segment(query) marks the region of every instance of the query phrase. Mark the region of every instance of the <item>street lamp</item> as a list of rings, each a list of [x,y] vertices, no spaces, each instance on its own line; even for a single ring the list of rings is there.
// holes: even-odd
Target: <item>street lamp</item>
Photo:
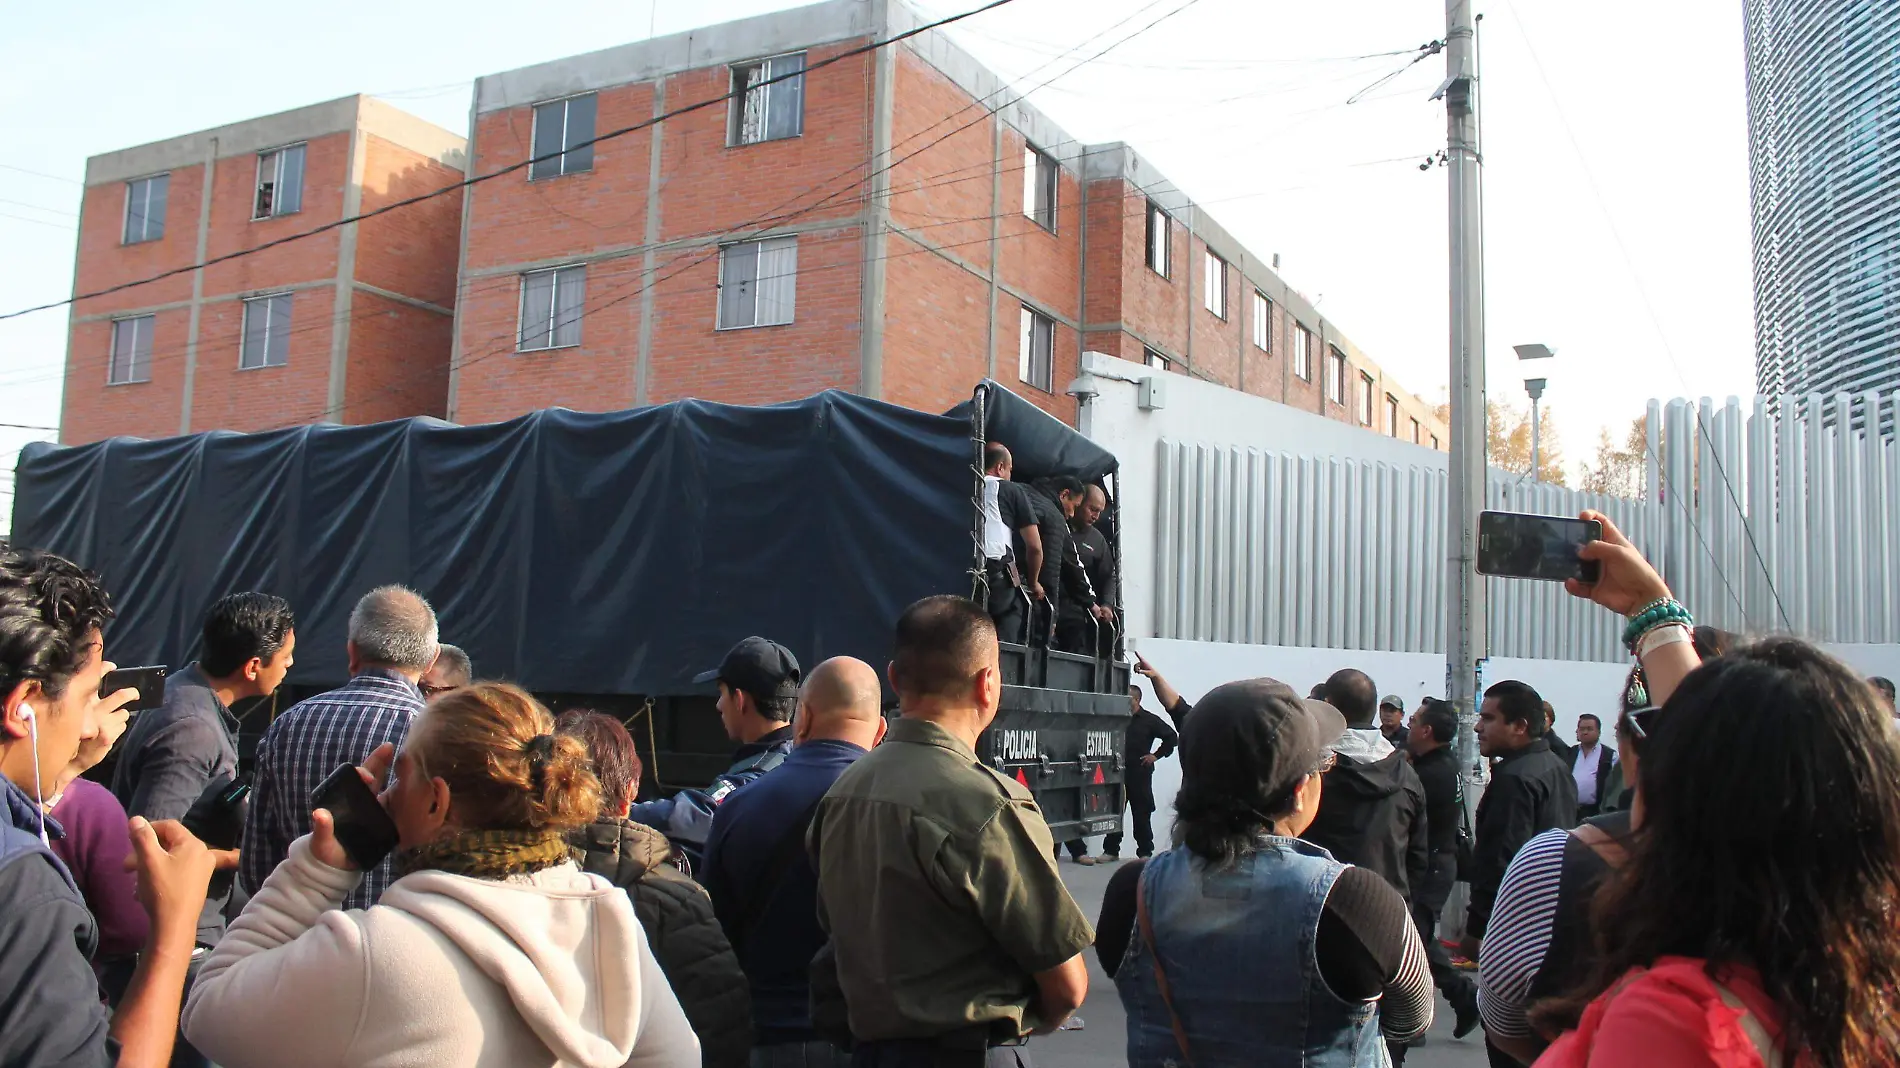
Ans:
[[[1524,385],[1531,402],[1531,449],[1530,476],[1534,482],[1539,480],[1540,422],[1539,404],[1547,383],[1547,378],[1525,378]],[[1554,357],[1556,351],[1543,344],[1514,345],[1514,350],[1520,361],[1549,359]]]

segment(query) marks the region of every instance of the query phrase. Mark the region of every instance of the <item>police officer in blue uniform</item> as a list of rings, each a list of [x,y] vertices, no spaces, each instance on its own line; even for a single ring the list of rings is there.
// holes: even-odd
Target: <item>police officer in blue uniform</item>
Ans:
[[[704,790],[684,789],[671,797],[633,805],[628,818],[662,831],[695,867],[699,864],[717,807],[735,790],[779,766],[793,747],[793,719],[802,675],[796,658],[782,644],[754,635],[735,644],[718,668],[696,676],[694,683],[717,682],[718,709],[728,737],[739,744],[733,764]]]

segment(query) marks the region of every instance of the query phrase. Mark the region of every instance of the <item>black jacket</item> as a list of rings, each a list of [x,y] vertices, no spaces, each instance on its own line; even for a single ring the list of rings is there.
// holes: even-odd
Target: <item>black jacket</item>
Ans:
[[[1377,871],[1403,897],[1409,898],[1412,886],[1423,882],[1429,863],[1426,797],[1419,779],[1402,752],[1395,749],[1374,761],[1341,754],[1335,767],[1326,773],[1317,816],[1301,837],[1328,850],[1338,860]]]
[[[715,916],[710,899],[699,885],[679,872],[670,861],[671,848],[664,834],[630,820],[602,819],[573,833],[572,842],[586,871],[603,876],[628,893],[657,960],[699,1040],[704,1068],[743,1068],[748,1064],[752,1042],[751,1007],[747,980]]]
[[[1413,760],[1413,769],[1420,781],[1425,795],[1429,849],[1432,854],[1455,853],[1458,830],[1461,824],[1459,778],[1457,764],[1452,745],[1445,745]]]
[[[1060,505],[1053,494],[1040,487],[1031,486],[1029,495],[1036,517],[1042,544],[1043,556],[1039,579],[1046,597],[1058,607],[1064,598],[1064,567],[1074,567],[1070,582],[1080,573],[1080,563],[1074,557],[1073,535]]]
[[[1140,764],[1140,758],[1151,753],[1159,760],[1172,755],[1179,742],[1178,732],[1153,712],[1143,709],[1132,717],[1126,732],[1125,755],[1129,774],[1152,773],[1152,768]],[[1161,742],[1160,750],[1155,749],[1155,741]]]
[[[1518,850],[1535,835],[1549,829],[1569,829],[1576,823],[1577,793],[1569,766],[1552,752],[1548,739],[1537,738],[1524,748],[1505,755],[1493,766],[1491,780],[1477,806],[1467,932],[1480,938],[1485,930],[1505,872]]]

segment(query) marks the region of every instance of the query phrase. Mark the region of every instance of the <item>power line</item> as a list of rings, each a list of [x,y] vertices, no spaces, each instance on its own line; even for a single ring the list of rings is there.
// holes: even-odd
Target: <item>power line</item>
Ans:
[[[855,186],[867,184],[879,174],[887,173],[899,165],[977,123],[994,116],[995,109],[985,107],[984,111],[973,120],[951,130],[901,157],[893,160],[819,201],[773,220],[775,224],[782,224],[817,210]],[[1040,84],[1044,85],[1077,69],[1153,28],[1199,2],[1199,0],[1184,0],[1180,4],[1154,20],[1102,49],[1089,58],[1081,60],[1062,75],[1057,75]],[[597,307],[591,313],[583,311],[582,315],[595,314],[617,305],[709,261],[720,253],[721,247],[716,245],[705,254],[695,258],[678,269],[614,300]],[[514,330],[505,334],[498,334],[492,340],[492,347],[476,357],[451,364],[451,373],[513,350]],[[1085,40],[1070,51],[1078,51],[1087,44],[1126,23],[1157,4],[1160,0],[1154,0],[1150,4]],[[310,418],[294,420],[284,425],[296,425],[315,421],[339,413],[351,405],[347,402],[329,407]],[[966,105],[927,128],[931,129],[983,102],[979,100]],[[750,239],[758,239],[770,230],[769,226],[750,235]],[[1018,101],[1035,91],[1039,86],[1017,95]],[[850,172],[849,168],[827,182]],[[510,344],[505,347],[501,346],[504,339],[509,339]],[[748,228],[751,224],[742,224],[738,229]],[[989,241],[987,235],[979,241]],[[875,255],[868,259],[883,258]],[[998,90],[992,97],[1004,91]]]
[[[78,218],[77,213],[46,207],[29,202],[0,198],[0,203],[8,204],[72,218]]]
[[[0,163],[0,169],[8,170],[74,185],[83,185],[83,182],[69,178],[29,169],[9,164]]]
[[[1676,356],[1650,295],[1638,272],[1615,217],[1608,208],[1597,183],[1587,154],[1583,151],[1518,10],[1512,0],[1504,0],[1516,26],[1579,165],[1580,170],[1611,235],[1664,352],[1685,390],[1691,386]],[[1706,453],[1716,470],[1737,513],[1748,546],[1762,572],[1785,628],[1793,629],[1792,621],[1783,603],[1770,568],[1757,543],[1744,508],[1697,407],[1693,408],[1696,430],[1708,446]],[[1672,494],[1683,506],[1684,514],[1709,560],[1716,559],[1689,510],[1687,496],[1679,492]],[[1746,610],[1747,600],[1737,595],[1722,568],[1713,568],[1733,599]],[[1659,479],[1666,464],[1657,456]]]
[[[570,152],[622,137],[671,119],[710,108],[776,82],[792,79],[856,56],[876,50],[1005,5],[1014,0],[992,0],[976,8],[931,22],[878,41],[861,45],[793,71],[678,108],[652,118],[479,175],[366,212],[347,217],[255,246],[137,280],[0,315],[0,321],[104,296],[237,259],[357,223],[528,168],[536,163],[558,158]]]
[[[0,217],[31,223],[36,223],[40,225],[59,229],[70,232],[75,229],[75,224],[58,222],[0,212]],[[0,319],[8,318],[11,316],[0,316]],[[46,307],[55,307],[58,305],[49,305]]]
[[[0,428],[52,432],[56,432],[60,429],[55,426],[47,426],[33,425],[5,422],[0,422]]]

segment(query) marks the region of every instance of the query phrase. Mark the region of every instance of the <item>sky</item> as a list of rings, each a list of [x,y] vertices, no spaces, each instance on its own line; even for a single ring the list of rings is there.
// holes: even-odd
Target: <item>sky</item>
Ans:
[[[1567,462],[1593,454],[1599,427],[1620,434],[1649,398],[1749,396],[1754,381],[1742,7],[1733,0],[1477,0],[1482,65],[1488,390],[1492,399],[1524,404],[1523,378],[1542,376]],[[1447,383],[1446,169],[1418,166],[1445,143],[1443,106],[1427,99],[1446,73],[1442,56],[1411,64],[1416,48],[1444,35],[1444,6],[1434,0],[1018,0],[952,27],[955,38],[1076,138],[1128,142],[1259,257],[1280,256],[1282,276],[1410,391],[1436,401]],[[363,91],[452,130],[465,132],[474,77],[792,5],[781,0],[566,0],[556,17],[523,20],[520,3],[339,0],[300,13],[293,28],[230,0],[158,5],[98,0],[78,5],[29,5],[10,12],[0,55],[0,313],[70,296],[83,162],[100,153]],[[0,322],[0,423],[56,425],[68,322],[63,308]],[[0,513],[9,513],[12,459],[23,442],[52,434],[0,427]],[[1527,375],[1511,348],[1532,341],[1558,351]],[[929,15],[962,11],[976,0],[912,0]]]

